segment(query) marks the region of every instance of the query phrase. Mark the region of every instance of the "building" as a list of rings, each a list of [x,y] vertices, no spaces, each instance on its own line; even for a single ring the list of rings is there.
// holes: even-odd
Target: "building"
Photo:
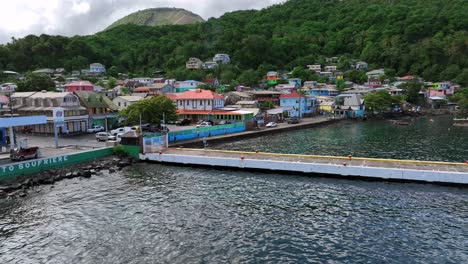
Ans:
[[[213,57],[213,61],[216,62],[222,62],[224,64],[229,64],[230,62],[230,56],[227,54],[217,54]]]
[[[360,62],[357,62],[355,66],[357,70],[366,70],[368,67],[368,63],[362,61],[358,61]]]
[[[212,61],[208,61],[204,63],[203,63],[202,67],[204,68],[202,69],[212,69],[217,67],[218,65],[218,63]]]
[[[100,75],[106,73],[106,69],[105,66],[99,63],[94,63],[90,65],[90,68],[89,73],[95,75]]]
[[[65,122],[63,126],[59,128],[59,133],[75,133],[86,132],[88,127],[88,120],[89,116],[85,107],[81,106],[78,96],[69,92],[60,93],[43,91],[44,92],[34,92],[16,93],[12,95],[14,106],[13,104],[14,113],[23,116],[47,116],[47,124],[28,126],[31,132],[41,134],[54,134],[53,110],[58,107],[64,108]]]
[[[434,83],[428,86],[426,86],[426,97],[431,98],[441,98],[444,100],[446,100],[448,96],[453,95],[455,92],[455,87],[457,86],[452,86],[451,83],[447,82],[443,82],[441,83]]]
[[[144,99],[144,97],[140,96],[118,96],[111,101],[117,106],[119,110],[123,110],[127,108],[129,106],[135,103]]]
[[[176,93],[180,93],[185,92],[190,90],[194,90],[200,85],[204,83],[198,81],[192,80],[187,80],[185,81],[177,82],[175,86],[175,91]]]
[[[200,59],[193,57],[191,57],[186,63],[186,68],[189,69],[198,69],[202,68],[203,64],[203,63]]]
[[[293,92],[289,94],[284,94],[280,96],[280,106],[287,110],[289,117],[299,117],[301,118],[305,116],[309,116],[316,112],[316,97],[309,97],[305,95]]]
[[[100,125],[104,127],[109,127],[109,124],[115,123],[118,112],[118,107],[108,98],[98,93],[92,92],[87,92],[79,91],[74,93],[76,94],[80,100],[81,106],[85,107],[88,111],[89,119],[88,123],[90,127],[96,125]]]
[[[337,96],[339,93],[335,86],[328,85],[326,86],[322,86],[314,88],[310,88],[309,91],[310,95],[315,96]]]
[[[362,118],[365,116],[365,108],[364,101],[361,96],[362,95],[356,94],[342,94],[337,96],[337,105],[335,108],[335,114],[339,115],[344,116],[351,119]]]
[[[294,85],[298,88],[302,87],[302,80],[299,78],[290,78],[289,80],[288,78],[288,82],[290,85]]]
[[[291,92],[296,90],[297,89],[297,85],[295,84],[279,84],[275,86],[275,90],[284,93],[291,93]]]
[[[324,69],[326,72],[333,72],[337,71],[337,66],[329,65],[330,66],[325,66]]]
[[[368,80],[367,85],[371,88],[378,88],[382,87],[382,82],[381,78],[385,73],[384,69],[377,69],[379,70],[375,70],[367,72],[366,74],[368,78]]]
[[[251,100],[253,100],[257,101],[261,104],[267,102],[272,102],[274,106],[279,106],[279,97],[283,94],[282,92],[274,91],[262,90],[258,90],[260,91],[246,91],[243,93],[250,94],[252,98]]]
[[[90,92],[94,91],[94,85],[88,81],[81,81],[77,82],[73,82],[69,83],[64,86],[67,93],[68,92],[84,91],[88,91]]]
[[[132,86],[132,88],[138,87],[141,86],[151,86],[154,84],[154,80],[153,78],[145,77],[137,77],[139,78],[134,78],[130,80],[134,82],[128,82],[127,80],[128,85]],[[127,84],[124,86],[128,87]],[[140,84],[142,85],[137,85]]]
[[[192,90],[184,92],[178,95],[176,101],[178,111],[179,110],[212,110],[224,107],[224,97],[214,92],[208,90],[196,89],[197,90]]]
[[[312,65],[307,65],[307,68],[312,71],[319,72],[321,71],[321,65],[319,64],[316,64]]]
[[[272,71],[271,71],[267,73],[267,82],[269,85],[273,85],[277,84],[278,76],[278,72]]]

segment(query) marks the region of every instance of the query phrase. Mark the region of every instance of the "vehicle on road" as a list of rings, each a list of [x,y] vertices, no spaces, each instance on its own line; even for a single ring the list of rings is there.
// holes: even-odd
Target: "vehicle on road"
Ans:
[[[196,124],[196,128],[209,127],[213,126],[212,125],[211,123],[207,122],[203,122],[201,123],[197,125]]]
[[[117,134],[122,133],[126,133],[130,131],[135,130],[136,132],[137,128],[135,127],[121,127],[110,131],[111,135],[117,136]]]
[[[93,133],[100,132],[105,130],[106,129],[102,126],[94,125],[96,126],[93,126],[87,129],[88,134],[89,133]]]
[[[158,127],[157,125],[153,125],[153,124],[148,123],[146,124],[142,124],[141,127],[142,132],[156,132],[158,131]]]
[[[96,139],[98,142],[103,141],[112,141],[116,140],[116,136],[113,135],[109,133],[105,132],[98,132],[96,135]]]
[[[287,121],[288,124],[298,124],[300,122],[299,118],[295,117],[291,118],[288,118]]]
[[[22,161],[28,159],[34,159],[38,158],[38,152],[39,148],[37,147],[22,147],[18,148],[15,148],[10,151],[10,159],[13,161],[18,161],[16,160]]]
[[[278,124],[274,122],[270,122],[264,126],[268,127],[266,128],[270,128],[277,127]]]
[[[176,124],[178,126],[185,126],[190,125],[191,121],[190,119],[184,119],[176,121],[175,125]]]

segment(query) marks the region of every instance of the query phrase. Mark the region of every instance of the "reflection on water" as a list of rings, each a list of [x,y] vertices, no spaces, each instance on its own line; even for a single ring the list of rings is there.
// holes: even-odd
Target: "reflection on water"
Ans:
[[[53,188],[42,187],[25,199],[0,201],[0,263],[206,263],[243,262],[298,263],[312,262],[353,263],[463,263],[468,259],[468,192],[462,189],[428,185],[354,181],[273,174],[267,174],[145,164],[138,164],[122,172],[83,180],[77,179],[62,181]]]

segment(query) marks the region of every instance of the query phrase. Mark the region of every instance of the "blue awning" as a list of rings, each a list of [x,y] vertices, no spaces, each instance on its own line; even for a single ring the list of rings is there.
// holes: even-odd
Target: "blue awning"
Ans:
[[[18,126],[33,125],[46,124],[47,122],[47,117],[45,116],[27,116],[25,117],[14,117],[0,118],[0,127],[13,127]]]

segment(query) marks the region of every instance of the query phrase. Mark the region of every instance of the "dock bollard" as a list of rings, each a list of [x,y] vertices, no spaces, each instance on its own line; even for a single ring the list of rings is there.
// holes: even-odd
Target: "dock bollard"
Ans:
[[[468,165],[468,159],[466,162],[465,160],[465,165]]]
[[[351,160],[352,160],[352,156],[350,155],[348,155],[348,159]]]
[[[343,163],[343,166],[346,167],[347,165],[347,163]]]
[[[257,150],[254,152],[258,154],[258,153],[261,151]],[[467,160],[467,162],[468,162],[468,161]]]
[[[244,160],[246,158],[243,156],[241,156],[241,160]]]

